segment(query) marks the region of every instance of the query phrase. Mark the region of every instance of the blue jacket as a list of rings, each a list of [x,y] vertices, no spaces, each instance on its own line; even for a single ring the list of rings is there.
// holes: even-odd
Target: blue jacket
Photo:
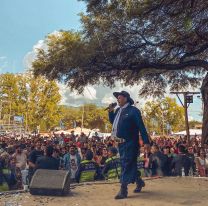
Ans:
[[[119,145],[118,147],[120,156],[121,164],[121,171],[120,182],[125,184],[134,183],[138,178],[137,163],[137,159],[139,151],[139,132],[141,135],[144,143],[148,145],[149,141],[148,135],[143,122],[140,111],[135,107],[129,105],[129,106],[123,109],[120,116],[117,129],[117,135],[115,135],[119,138],[122,138],[126,140],[125,143]],[[109,112],[109,119],[112,124],[119,109],[117,109],[115,113],[113,112]]]
[[[140,110],[133,106],[130,106],[129,104],[129,106],[123,109],[120,116],[117,129],[117,137],[125,139],[127,142],[130,141],[137,141],[138,143],[139,131],[141,135],[144,143],[144,144],[148,144],[149,142],[149,140],[147,132],[142,119]],[[109,119],[112,124],[113,124],[114,119],[119,110],[118,108],[115,112],[109,112]]]

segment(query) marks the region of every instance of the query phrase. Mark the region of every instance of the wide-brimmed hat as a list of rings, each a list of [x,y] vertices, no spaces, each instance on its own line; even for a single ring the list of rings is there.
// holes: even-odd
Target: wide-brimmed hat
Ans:
[[[135,104],[134,103],[134,100],[131,98],[129,93],[125,91],[120,91],[122,92],[114,92],[113,94],[117,99],[119,95],[121,95],[127,98],[127,100],[130,104],[131,105]]]

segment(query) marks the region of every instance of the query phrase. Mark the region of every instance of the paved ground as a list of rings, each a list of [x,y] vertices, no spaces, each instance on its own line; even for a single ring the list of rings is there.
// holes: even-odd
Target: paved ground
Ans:
[[[15,202],[19,204],[19,206],[140,206],[174,206],[178,205],[183,206],[208,206],[208,201],[207,197],[208,193],[208,179],[204,179],[188,178],[182,177],[184,178],[167,178],[150,180],[146,181],[146,186],[142,193],[138,194],[133,194],[134,185],[129,186],[129,198],[124,200],[114,200],[114,197],[117,192],[119,188],[119,184],[116,183],[112,184],[100,184],[84,185],[76,187],[71,191],[71,195],[67,197],[46,197],[32,196],[28,193],[9,195],[0,196],[0,206],[4,206],[5,202]]]

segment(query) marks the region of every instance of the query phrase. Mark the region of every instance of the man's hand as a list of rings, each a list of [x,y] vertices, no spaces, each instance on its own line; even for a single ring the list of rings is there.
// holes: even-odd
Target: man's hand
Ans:
[[[114,107],[115,108],[111,103],[109,106],[108,112],[110,112],[114,111]]]
[[[144,150],[149,151],[150,151],[150,144],[144,144]]]

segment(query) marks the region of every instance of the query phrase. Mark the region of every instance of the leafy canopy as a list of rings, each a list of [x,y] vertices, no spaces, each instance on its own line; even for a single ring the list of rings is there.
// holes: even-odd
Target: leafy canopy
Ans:
[[[55,81],[49,81],[42,77],[34,78],[33,75],[27,74],[13,74],[8,73],[0,75],[0,104],[2,107],[1,109],[0,107],[2,123],[7,124],[9,123],[9,117],[11,121],[14,116],[24,116],[24,126],[31,131],[35,129],[40,125],[40,130],[47,130],[53,127],[58,125],[60,120],[61,116],[59,105],[61,98],[59,92],[59,88]]]
[[[126,85],[142,84],[141,94],[146,95],[159,95],[164,93],[167,86],[172,90],[184,89],[190,86],[197,87],[208,68],[208,1],[204,0],[85,0],[87,8],[87,12],[80,15],[83,28],[79,33],[70,31],[60,31],[59,35],[49,35],[45,41],[48,47],[47,51],[40,50],[36,60],[33,63],[33,70],[35,75],[44,75],[50,79],[64,80],[71,88],[82,92],[84,87],[89,84],[96,84],[101,82],[108,86],[113,86],[116,81],[121,80]]]
[[[146,102],[143,109],[143,113],[145,118],[145,124],[150,132],[155,132],[158,134],[163,134],[161,133],[167,134],[171,131],[176,132],[181,130],[184,129],[184,121],[185,123],[184,116],[184,108],[176,103],[176,100],[168,97],[166,97],[166,98],[155,101],[150,101]]]

